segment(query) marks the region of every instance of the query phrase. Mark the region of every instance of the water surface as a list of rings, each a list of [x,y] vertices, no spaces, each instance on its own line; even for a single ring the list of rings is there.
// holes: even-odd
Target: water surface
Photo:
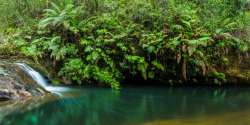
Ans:
[[[6,125],[132,125],[136,124],[147,125],[184,124],[191,125],[195,124],[197,125],[202,124],[206,125],[213,124],[233,124],[246,125],[250,123],[250,97],[249,93],[250,87],[171,87],[148,86],[144,87],[132,86],[124,86],[122,90],[116,90],[108,88],[68,88],[66,92],[61,92],[61,97],[55,96],[47,98],[49,99],[44,98],[39,103],[37,100],[37,106],[34,106],[29,109],[18,108],[12,107],[13,111],[4,116],[1,121],[1,124]],[[24,103],[22,105],[30,105]]]

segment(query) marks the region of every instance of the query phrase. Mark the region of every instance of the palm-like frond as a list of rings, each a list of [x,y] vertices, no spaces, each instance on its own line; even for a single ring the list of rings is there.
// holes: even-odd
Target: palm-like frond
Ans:
[[[47,18],[39,22],[38,27],[39,29],[43,29],[49,25],[52,24],[55,18],[54,17],[51,17]]]
[[[86,20],[83,21],[79,23],[78,28],[82,28],[84,26],[93,19],[97,18],[94,16],[95,17],[91,17]]]
[[[48,12],[44,15],[47,17],[54,17],[58,15],[58,12],[54,11],[56,10],[50,9],[45,9],[44,12]]]
[[[59,5],[58,7],[55,3],[51,2],[50,3],[53,7],[54,8],[60,13],[61,13],[61,8],[60,10]]]

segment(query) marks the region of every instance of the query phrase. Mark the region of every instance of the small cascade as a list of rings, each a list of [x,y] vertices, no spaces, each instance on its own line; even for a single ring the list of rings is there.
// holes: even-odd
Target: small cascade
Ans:
[[[42,75],[38,72],[34,70],[27,65],[22,63],[16,63],[19,67],[26,71],[35,81],[35,82],[45,89],[46,89],[47,85],[48,87],[49,85]]]
[[[42,75],[38,72],[33,69],[27,65],[22,63],[16,63],[19,67],[26,71],[35,81],[35,82],[46,90],[51,92],[54,93],[61,95],[59,92],[64,92],[69,90],[69,88],[65,87],[56,87],[48,84],[48,83]]]

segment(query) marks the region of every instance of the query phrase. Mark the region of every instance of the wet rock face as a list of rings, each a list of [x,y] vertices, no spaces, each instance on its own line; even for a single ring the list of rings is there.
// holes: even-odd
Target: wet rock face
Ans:
[[[29,76],[27,72],[23,70],[13,63],[3,62],[0,61],[0,100],[6,100],[24,98],[38,95],[42,95],[46,93],[46,91],[40,86]]]

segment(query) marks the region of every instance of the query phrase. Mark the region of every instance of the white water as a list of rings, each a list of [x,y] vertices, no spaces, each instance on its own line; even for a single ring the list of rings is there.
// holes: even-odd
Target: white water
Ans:
[[[55,93],[61,95],[60,92],[70,91],[69,90],[69,88],[65,87],[56,87],[48,84],[48,83],[42,75],[38,72],[33,69],[27,65],[22,63],[16,63],[19,67],[26,71],[33,79],[35,82],[46,90],[50,92]]]

